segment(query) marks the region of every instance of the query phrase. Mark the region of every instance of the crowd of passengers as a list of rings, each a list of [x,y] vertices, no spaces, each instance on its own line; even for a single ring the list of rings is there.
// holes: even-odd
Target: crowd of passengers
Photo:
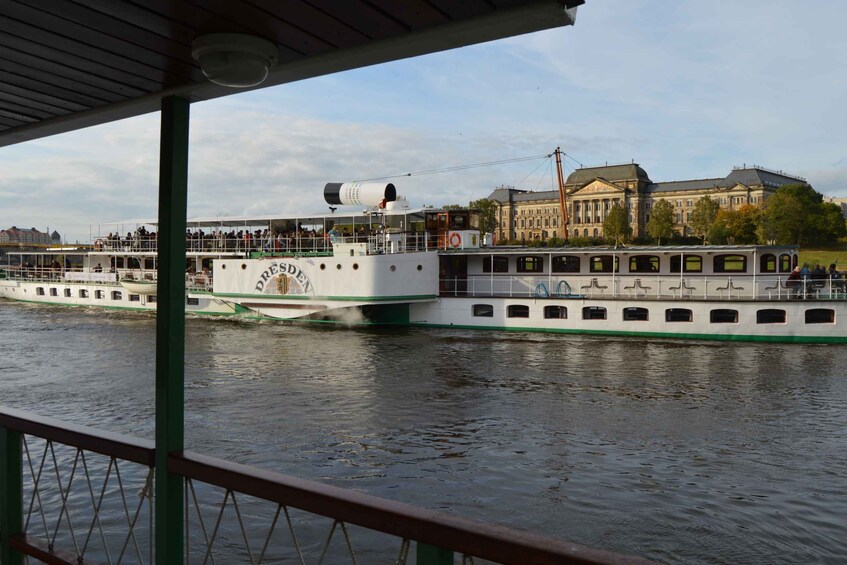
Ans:
[[[299,223],[297,228],[292,230],[236,230],[225,231],[216,229],[207,233],[201,229],[186,231],[186,249],[197,251],[203,250],[226,251],[261,251],[318,250],[327,248],[331,237],[335,242],[336,236],[352,242],[367,241],[368,237],[379,232],[363,225],[358,227],[353,231],[346,227],[337,230],[333,228],[325,233],[323,228],[315,229],[305,228]],[[128,232],[124,238],[119,234],[110,232],[105,238],[98,239],[95,243],[95,249],[118,250],[156,250],[157,232],[148,230],[143,226],[132,232]]]
[[[836,290],[843,292],[845,288],[845,278],[843,274],[838,271],[835,263],[831,263],[828,270],[819,264],[817,264],[812,269],[808,263],[804,263],[802,267],[797,265],[788,277],[785,284],[787,288],[794,290],[795,293],[802,294],[824,288],[829,280],[832,290]]]

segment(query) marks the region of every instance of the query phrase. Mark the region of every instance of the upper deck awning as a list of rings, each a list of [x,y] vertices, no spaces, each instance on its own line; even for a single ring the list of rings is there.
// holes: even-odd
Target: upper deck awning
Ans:
[[[195,101],[211,99],[242,91],[216,85],[206,80],[191,54],[191,42],[199,36],[211,33],[245,33],[271,40],[279,49],[279,63],[260,87],[265,87],[497,39],[572,24],[580,0],[345,0],[341,2],[330,0],[152,0],[141,2],[126,0],[6,0],[0,15],[0,147],[160,110],[162,97],[177,95]]]

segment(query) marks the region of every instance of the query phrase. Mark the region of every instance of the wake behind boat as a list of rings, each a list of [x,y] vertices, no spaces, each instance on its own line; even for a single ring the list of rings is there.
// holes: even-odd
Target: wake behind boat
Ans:
[[[324,190],[331,213],[288,217],[201,218],[189,220],[187,234],[186,309],[189,313],[309,322],[419,326],[723,340],[819,343],[847,343],[847,302],[841,278],[794,282],[788,278],[798,262],[797,246],[721,246],[545,248],[485,245],[478,228],[478,214],[473,210],[410,209],[392,184],[329,183]],[[148,310],[156,309],[156,223],[148,223],[120,238],[112,234],[97,239],[90,248],[48,250],[36,253],[10,253],[9,264],[0,267],[0,296],[16,300],[63,305]]]

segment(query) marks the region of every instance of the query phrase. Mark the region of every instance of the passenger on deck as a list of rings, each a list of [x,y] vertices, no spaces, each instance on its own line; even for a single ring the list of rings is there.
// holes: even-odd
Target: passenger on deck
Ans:
[[[786,281],[785,286],[795,294],[798,294],[801,290],[803,286],[803,279],[801,275],[801,268],[797,265],[788,277]]]
[[[102,272],[102,267],[100,263],[99,263],[94,267],[93,272],[99,273]]]
[[[836,269],[836,264],[832,263],[829,267],[828,275],[830,279],[833,290],[844,291],[844,280],[841,273]]]

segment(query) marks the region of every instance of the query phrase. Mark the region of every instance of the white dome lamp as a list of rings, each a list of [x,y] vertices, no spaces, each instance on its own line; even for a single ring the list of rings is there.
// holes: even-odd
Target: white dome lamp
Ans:
[[[275,66],[278,60],[277,47],[269,41],[250,35],[234,33],[215,33],[198,37],[192,43],[192,57],[198,61],[205,76],[214,83],[227,87],[244,88],[260,84],[267,78],[269,70]]]

